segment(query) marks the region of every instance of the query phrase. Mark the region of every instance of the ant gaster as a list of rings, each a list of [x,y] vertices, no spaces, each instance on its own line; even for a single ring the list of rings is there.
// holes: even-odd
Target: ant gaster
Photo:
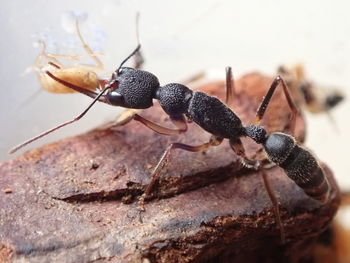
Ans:
[[[195,146],[179,143],[173,143],[168,146],[152,173],[150,182],[146,188],[142,200],[150,199],[162,168],[167,163],[171,150],[178,149],[193,152],[203,151],[209,147],[221,144],[224,139],[228,139],[232,150],[240,156],[245,164],[257,168],[263,167],[258,161],[249,160],[246,156],[240,137],[249,137],[257,143],[262,145],[269,160],[282,168],[291,179],[304,190],[306,194],[322,203],[326,202],[328,198],[330,187],[322,169],[313,155],[306,149],[298,145],[292,136],[281,132],[275,132],[268,134],[260,124],[271,98],[277,87],[281,85],[294,118],[298,111],[290,95],[284,80],[279,76],[274,79],[267,93],[257,111],[255,123],[244,127],[241,120],[231,109],[218,99],[200,91],[194,91],[181,84],[173,83],[161,86],[157,77],[150,72],[123,66],[126,61],[139,51],[139,46],[124,60],[106,84],[100,88],[103,90],[99,93],[75,85],[59,78],[47,71],[48,76],[65,86],[84,94],[94,99],[84,112],[75,118],[29,140],[13,149],[10,153],[14,152],[33,141],[46,135],[83,117],[93,104],[98,101],[115,106],[119,106],[131,109],[145,109],[153,106],[153,99],[158,100],[165,113],[169,115],[170,119],[178,129],[171,129],[161,126],[146,119],[137,114],[133,115],[128,121],[135,119],[154,131],[166,135],[174,135],[186,132],[187,128],[187,119],[193,121],[212,135],[208,142]],[[282,241],[284,241],[283,225],[281,223],[278,211],[278,204],[267,182],[266,174],[262,171],[265,184],[274,207],[281,234]],[[233,93],[233,85],[231,68],[226,69],[226,104],[230,103]]]

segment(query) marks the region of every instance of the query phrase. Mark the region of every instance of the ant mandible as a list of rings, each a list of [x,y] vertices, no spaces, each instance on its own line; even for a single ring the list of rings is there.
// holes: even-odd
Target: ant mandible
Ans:
[[[177,135],[187,131],[187,120],[193,121],[206,131],[212,134],[208,142],[195,146],[179,143],[171,143],[166,149],[152,173],[150,182],[145,189],[142,201],[152,198],[152,193],[157,182],[162,168],[168,161],[171,150],[178,149],[193,152],[200,152],[212,146],[219,146],[224,139],[228,139],[232,150],[241,157],[244,164],[257,169],[264,168],[259,161],[249,160],[246,156],[240,137],[249,137],[257,143],[262,145],[269,160],[283,169],[288,176],[309,196],[323,204],[328,200],[330,187],[322,169],[313,155],[306,149],[298,145],[293,136],[280,132],[275,132],[268,134],[260,124],[272,97],[277,87],[281,86],[293,115],[293,123],[295,123],[295,117],[299,112],[290,95],[284,80],[279,75],[274,79],[266,95],[258,108],[254,125],[243,126],[241,119],[228,107],[233,95],[233,89],[232,72],[230,66],[226,70],[226,105],[218,99],[200,91],[194,91],[182,84],[172,83],[161,86],[156,76],[149,72],[138,69],[123,66],[130,58],[140,51],[140,43],[135,50],[126,58],[112,75],[110,81],[102,82],[101,92],[97,93],[59,78],[46,70],[46,74],[61,84],[94,99],[92,103],[79,115],[73,119],[39,135],[14,148],[10,153],[14,152],[34,141],[54,131],[78,120],[84,116],[93,105],[98,101],[114,106],[119,106],[130,109],[145,109],[153,106],[153,99],[157,99],[163,109],[177,129],[166,128],[144,118],[138,114],[134,114],[125,122],[135,120],[140,122],[155,132],[166,135]],[[283,229],[278,212],[278,203],[267,183],[266,176],[262,171],[265,184],[270,198],[274,205],[281,234],[282,242],[284,239]]]

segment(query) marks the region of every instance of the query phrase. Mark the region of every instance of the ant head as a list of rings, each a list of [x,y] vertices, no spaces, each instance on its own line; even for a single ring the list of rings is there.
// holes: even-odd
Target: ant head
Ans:
[[[160,85],[157,77],[149,72],[127,67],[120,67],[117,71],[113,73],[111,80],[107,84],[110,88],[106,94],[106,98],[111,105],[125,107],[125,108],[142,109],[148,108],[154,105],[152,101],[155,95],[156,90],[160,87]]]
[[[274,132],[269,135],[266,139],[266,140],[263,144],[264,147],[269,159],[278,165],[284,162],[289,156],[289,155],[295,146],[296,144],[295,138],[287,134],[279,132]]]

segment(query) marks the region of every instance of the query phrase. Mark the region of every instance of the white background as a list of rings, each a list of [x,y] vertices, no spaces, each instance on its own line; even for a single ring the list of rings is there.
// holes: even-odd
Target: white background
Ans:
[[[88,13],[88,19],[82,26],[82,31],[88,42],[92,42],[95,33],[102,30],[106,34],[100,43],[105,54],[102,58],[108,71],[115,69],[121,61],[136,45],[135,32],[135,15],[138,10],[141,14],[140,25],[140,33],[146,60],[145,69],[156,74],[162,83],[179,81],[201,70],[216,70],[224,75],[224,68],[230,64],[233,68],[236,76],[248,72],[256,70],[273,75],[278,65],[303,62],[310,78],[324,85],[330,84],[342,88],[349,98],[350,94],[350,36],[349,1],[300,1],[257,1],[211,1],[207,0],[195,1],[182,0],[172,1],[157,0],[141,1],[88,1],[76,0],[44,1],[2,0],[0,14],[1,39],[0,44],[0,81],[1,102],[0,107],[0,160],[13,158],[6,153],[13,146],[28,138],[71,118],[81,112],[90,100],[80,95],[56,95],[42,92],[28,103],[20,105],[40,88],[34,72],[21,76],[25,69],[33,64],[39,49],[32,46],[40,32],[46,32],[55,40],[62,43],[68,38],[74,39],[75,35],[69,35],[62,26],[62,13],[69,11],[79,11]],[[308,138],[306,145],[312,149],[321,160],[325,160],[334,171],[342,188],[350,190],[349,160],[350,104],[346,101],[333,112],[338,128],[333,127],[326,116],[308,115]],[[81,122],[65,128],[32,145],[28,149],[68,136],[81,133],[118,115],[119,109],[98,104]]]

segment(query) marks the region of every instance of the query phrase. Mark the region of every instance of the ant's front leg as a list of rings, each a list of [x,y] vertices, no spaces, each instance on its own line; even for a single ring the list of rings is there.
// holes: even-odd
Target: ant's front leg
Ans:
[[[175,149],[179,149],[191,152],[198,152],[203,151],[212,146],[217,146],[221,144],[223,140],[223,138],[214,136],[211,136],[209,141],[206,143],[197,146],[193,146],[185,144],[179,143],[173,143],[168,146],[152,173],[150,182],[146,188],[144,193],[142,197],[140,199],[140,205],[142,210],[144,210],[143,205],[144,205],[144,201],[151,198],[154,188],[159,178],[162,168],[166,165],[169,160],[170,155],[171,151]]]
[[[108,123],[101,128],[104,129],[109,129],[124,125],[128,123],[133,120],[139,121],[147,127],[156,132],[165,135],[176,135],[181,134],[187,131],[187,121],[184,115],[182,115],[170,116],[170,119],[175,125],[178,129],[171,129],[157,124],[137,114],[140,111],[138,110],[133,109],[129,109],[123,113],[116,121],[112,123]]]
[[[122,118],[118,118],[117,123],[114,123],[114,125],[108,127],[110,128],[119,126],[124,125],[128,123],[133,120],[141,122],[144,125],[151,130],[164,135],[177,135],[183,133],[187,131],[187,123],[184,115],[170,116],[170,119],[175,125],[178,129],[172,129],[162,126],[151,121],[137,114],[137,110],[132,110],[132,109],[127,111],[120,117]]]
[[[179,128],[177,129],[172,129],[164,127],[146,119],[143,117],[137,114],[135,114],[133,118],[131,119],[133,119],[140,122],[152,130],[160,134],[167,135],[177,135],[183,133],[187,131],[187,124],[184,115],[172,116],[170,116],[171,121]]]

